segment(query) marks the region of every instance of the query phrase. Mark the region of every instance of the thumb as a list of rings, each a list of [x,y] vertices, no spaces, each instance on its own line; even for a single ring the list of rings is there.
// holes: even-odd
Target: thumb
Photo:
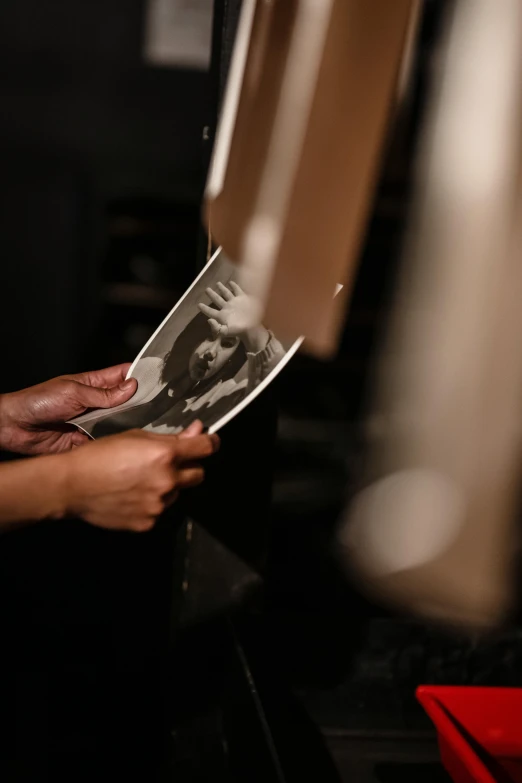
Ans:
[[[217,323],[219,322],[213,318],[209,318],[208,323],[214,337],[216,337],[220,334],[221,328],[221,324]]]
[[[203,432],[203,425],[201,421],[195,420],[184,430],[179,434],[179,438],[188,438],[193,437],[199,435]]]
[[[137,389],[137,381],[133,378],[129,378],[121,383],[117,386],[110,388],[103,388],[90,386],[82,384],[78,384],[79,387],[76,392],[77,397],[86,408],[110,408],[122,404],[130,399],[135,393]]]

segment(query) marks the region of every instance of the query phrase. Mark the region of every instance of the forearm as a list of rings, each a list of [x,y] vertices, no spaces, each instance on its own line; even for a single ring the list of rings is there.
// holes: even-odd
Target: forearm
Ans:
[[[260,344],[262,347],[257,351],[251,351],[247,352],[248,370],[247,393],[249,393],[261,383],[279,363],[285,354],[284,348],[278,340],[269,332],[266,329],[266,336]]]
[[[0,464],[0,530],[15,526],[21,523],[34,522],[47,519],[59,519],[66,515],[67,463],[67,455],[55,455],[20,460]]]
[[[245,332],[241,337],[244,346],[247,353],[257,354],[265,349],[270,339],[270,333],[263,325],[259,325]]]

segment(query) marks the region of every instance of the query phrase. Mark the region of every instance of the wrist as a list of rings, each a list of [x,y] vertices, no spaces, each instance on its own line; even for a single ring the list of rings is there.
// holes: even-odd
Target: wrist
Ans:
[[[69,459],[71,451],[63,454],[38,457],[33,462],[40,462],[45,465],[42,478],[47,488],[46,499],[47,512],[45,518],[57,520],[63,519],[71,515],[70,502],[69,479]]]
[[[53,471],[56,496],[55,506],[60,519],[79,515],[78,510],[79,503],[78,498],[76,475],[77,475],[76,464],[76,453],[74,449],[70,451],[50,457],[54,462]]]
[[[243,344],[247,353],[257,354],[264,350],[268,345],[270,338],[270,334],[264,326],[258,326],[245,332],[242,337]]]

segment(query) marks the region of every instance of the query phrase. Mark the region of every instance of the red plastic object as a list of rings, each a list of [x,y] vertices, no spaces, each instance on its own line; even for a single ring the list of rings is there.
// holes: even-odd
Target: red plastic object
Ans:
[[[419,686],[416,693],[417,698],[435,725],[438,732],[439,747],[442,763],[455,783],[522,783],[522,689],[503,688]]]

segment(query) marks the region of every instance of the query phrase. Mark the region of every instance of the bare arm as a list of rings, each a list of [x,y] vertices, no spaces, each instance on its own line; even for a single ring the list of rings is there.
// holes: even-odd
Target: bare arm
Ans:
[[[140,531],[149,530],[163,510],[175,500],[179,491],[200,484],[205,475],[199,461],[211,455],[220,445],[217,436],[203,435],[201,422],[195,422],[178,436],[164,436],[134,431],[93,443],[73,426],[66,424],[67,420],[93,407],[111,408],[128,400],[136,390],[136,380],[125,380],[130,365],[122,365],[104,370],[57,378],[35,387],[0,396],[0,448],[37,456],[15,462],[0,464],[0,530],[42,520],[75,516],[99,527]]]
[[[139,531],[150,530],[163,510],[175,500],[180,490],[195,486],[203,481],[204,473],[200,461],[212,455],[219,445],[219,437],[201,434],[202,423],[196,422],[179,436],[171,436],[132,431],[102,439],[61,454],[37,457],[0,465],[0,530],[15,527],[21,524],[49,519],[60,519],[68,516],[79,517],[98,527]]]
[[[0,465],[0,530],[15,527],[20,524],[48,519],[59,519],[66,515],[65,501],[66,493],[65,489],[67,472],[63,456],[56,455],[26,459]]]

